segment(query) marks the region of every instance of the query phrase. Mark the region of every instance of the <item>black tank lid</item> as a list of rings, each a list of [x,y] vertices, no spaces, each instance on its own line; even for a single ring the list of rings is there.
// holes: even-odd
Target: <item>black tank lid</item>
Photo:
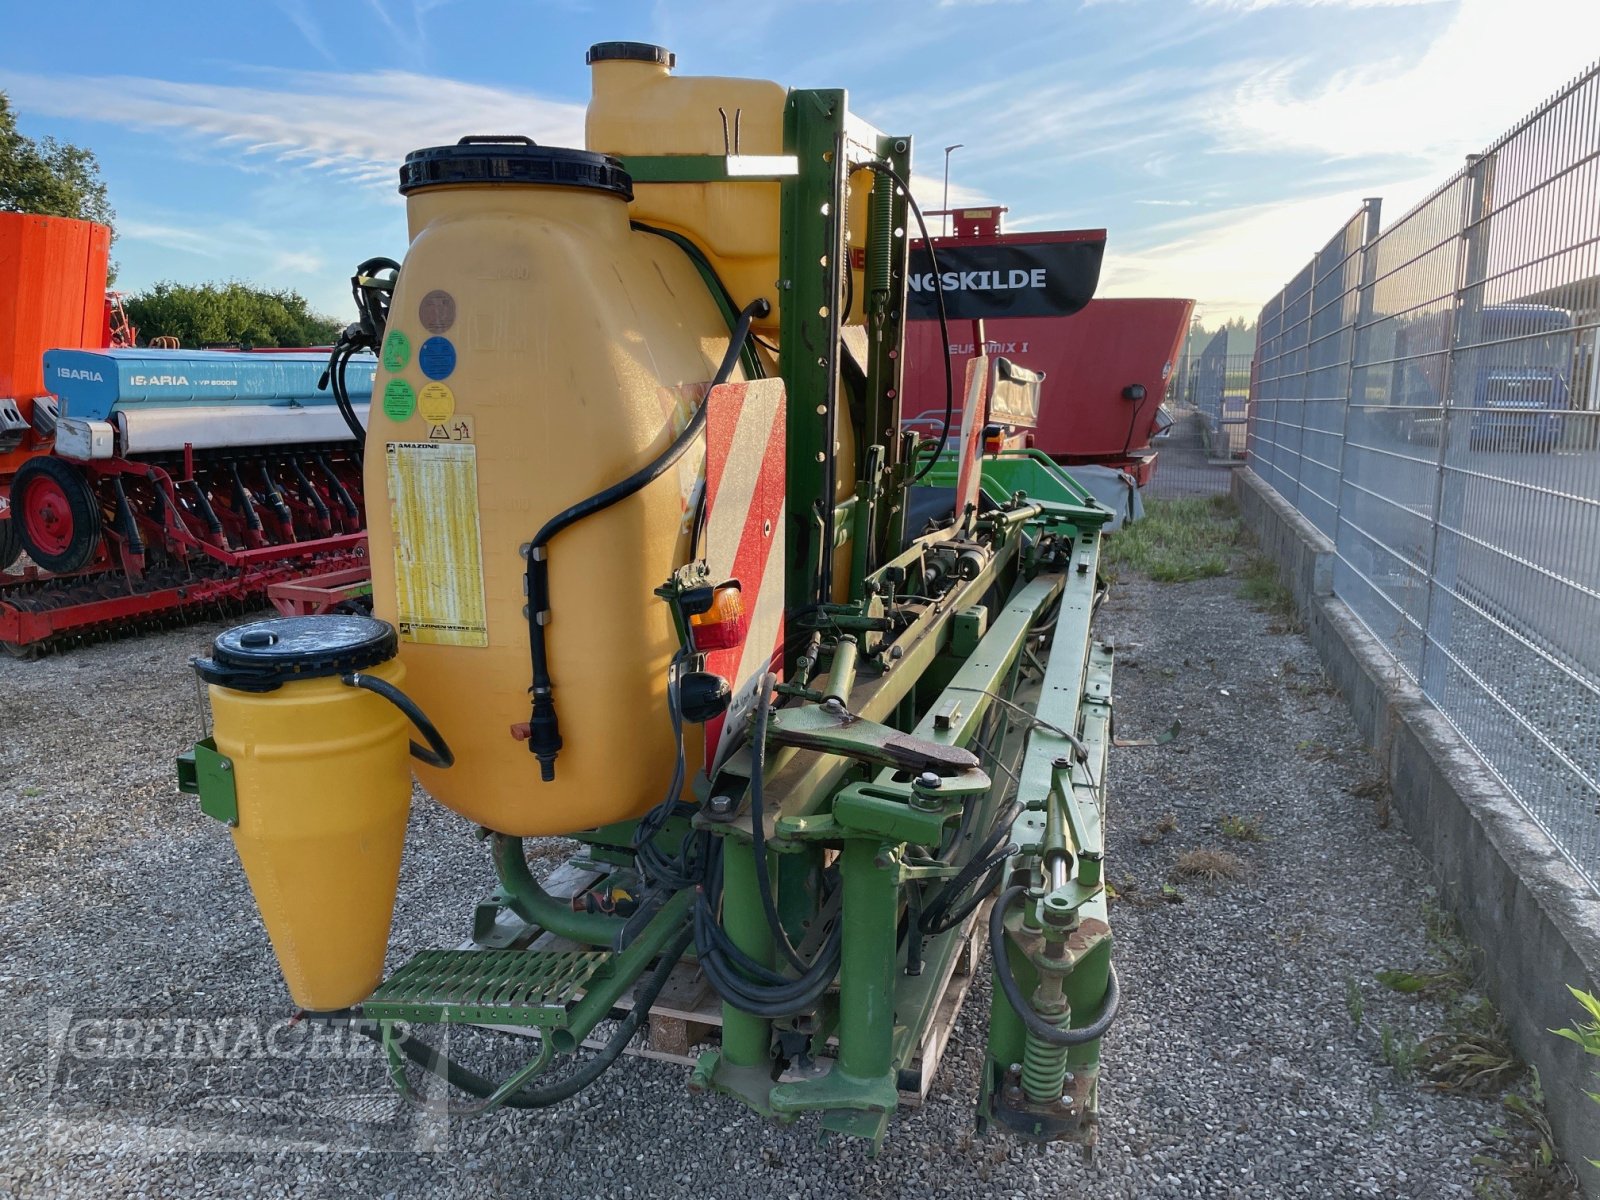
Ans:
[[[675,66],[675,54],[663,47],[648,43],[628,41],[607,41],[593,44],[587,52],[585,60],[587,65],[609,61],[637,61],[663,65],[670,69]]]
[[[395,657],[398,647],[395,629],[385,621],[361,615],[319,615],[261,620],[224,631],[215,638],[211,659],[193,659],[195,670],[204,681],[239,691],[266,692],[295,680],[333,676],[368,669]]]
[[[408,153],[399,173],[399,190],[403,195],[424,187],[469,184],[509,184],[570,186],[602,190],[632,201],[632,179],[616,158],[584,150],[541,146],[524,136],[466,136],[454,145],[424,148]]]

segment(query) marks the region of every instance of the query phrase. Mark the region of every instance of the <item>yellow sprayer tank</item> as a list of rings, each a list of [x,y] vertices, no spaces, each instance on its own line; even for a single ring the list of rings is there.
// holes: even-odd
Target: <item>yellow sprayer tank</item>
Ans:
[[[360,615],[262,620],[226,631],[215,640],[212,657],[194,664],[209,686],[216,750],[224,757],[238,807],[232,836],[293,1000],[304,1009],[325,1011],[345,1008],[366,998],[381,978],[412,792],[406,719],[387,699],[344,681],[345,675],[367,676],[397,689],[405,680],[392,628]]]
[[[366,444],[365,474],[375,613],[399,629],[409,691],[456,751],[452,770],[417,769],[422,784],[441,802],[483,826],[511,835],[560,834],[638,816],[659,801],[676,755],[665,697],[668,664],[678,645],[667,606],[652,593],[686,557],[689,504],[704,467],[703,442],[643,491],[557,534],[549,546],[551,620],[545,636],[563,743],[551,781],[512,728],[529,720],[531,669],[523,550],[548,518],[629,476],[661,453],[690,418],[729,343],[729,324],[687,254],[665,238],[629,229],[631,181],[615,161],[590,152],[540,147],[525,139],[490,138],[414,152],[401,170],[412,241],[392,297]]]
[[[592,70],[592,97],[586,113],[586,145],[592,150],[615,156],[733,155],[778,157],[784,153],[783,126],[788,89],[775,82],[729,77],[672,75],[676,57],[664,47],[635,42],[602,42],[591,47],[586,58]],[[779,325],[779,292],[780,184],[779,183],[636,184],[633,219],[688,235],[705,253],[740,307],[759,297],[772,302],[770,314],[754,323],[758,330],[775,332]],[[864,246],[868,197],[875,177],[871,171],[859,171],[850,180],[847,219],[854,246]],[[863,320],[863,305],[854,304],[845,319],[856,324]],[[862,272],[854,270],[854,294],[862,295]]]

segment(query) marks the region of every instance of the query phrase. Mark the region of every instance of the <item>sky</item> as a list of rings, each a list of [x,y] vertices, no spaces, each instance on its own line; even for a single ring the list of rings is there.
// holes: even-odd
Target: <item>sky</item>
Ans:
[[[583,51],[596,40],[649,40],[676,52],[679,74],[745,75],[802,87],[846,87],[852,110],[884,131],[914,136],[914,189],[925,207],[941,206],[945,145],[962,144],[950,157],[950,203],[1001,202],[1009,230],[1105,227],[1110,233],[1100,295],[1193,297],[1207,323],[1255,313],[1368,196],[1382,196],[1387,226],[1483,146],[1600,57],[1598,0],[351,0],[156,0],[136,7],[57,0],[9,7],[0,44],[0,80],[29,136],[55,135],[96,151],[116,210],[118,288],[233,278],[301,291],[320,310],[348,319],[350,270],[366,256],[402,257],[407,235],[395,172],[407,151],[474,133],[525,132],[546,145],[581,145],[589,82]]]

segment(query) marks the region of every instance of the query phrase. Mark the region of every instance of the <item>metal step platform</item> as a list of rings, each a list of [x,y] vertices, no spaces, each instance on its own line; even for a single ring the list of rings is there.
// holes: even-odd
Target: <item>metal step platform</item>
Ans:
[[[364,1017],[420,1023],[467,1023],[525,1025],[548,1029],[566,1027],[569,1007],[579,999],[587,983],[607,966],[610,955],[601,951],[512,949],[485,951],[463,950],[431,950],[420,953],[381,984],[360,1007]]]

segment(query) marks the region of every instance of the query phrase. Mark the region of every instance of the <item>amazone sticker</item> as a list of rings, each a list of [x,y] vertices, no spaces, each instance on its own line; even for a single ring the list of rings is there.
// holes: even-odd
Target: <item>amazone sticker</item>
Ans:
[[[431,442],[386,444],[387,477],[394,545],[396,623],[402,640],[426,644],[482,647],[488,645],[485,591],[482,564],[476,453],[472,443]]]
[[[385,369],[392,372],[397,372],[405,368],[410,361],[411,347],[408,337],[401,330],[390,330],[384,340],[382,350],[382,362]]]
[[[453,392],[448,385],[438,382],[433,382],[424,386],[417,396],[418,408],[424,420],[432,424],[448,422],[455,412],[455,398]]]
[[[405,421],[413,415],[416,407],[416,396],[411,384],[403,379],[391,379],[384,388],[383,407],[386,416],[395,421]]]
[[[418,362],[424,374],[430,379],[439,380],[447,378],[454,370],[456,363],[456,351],[454,345],[446,337],[435,336],[427,339],[422,343],[418,353]]]

